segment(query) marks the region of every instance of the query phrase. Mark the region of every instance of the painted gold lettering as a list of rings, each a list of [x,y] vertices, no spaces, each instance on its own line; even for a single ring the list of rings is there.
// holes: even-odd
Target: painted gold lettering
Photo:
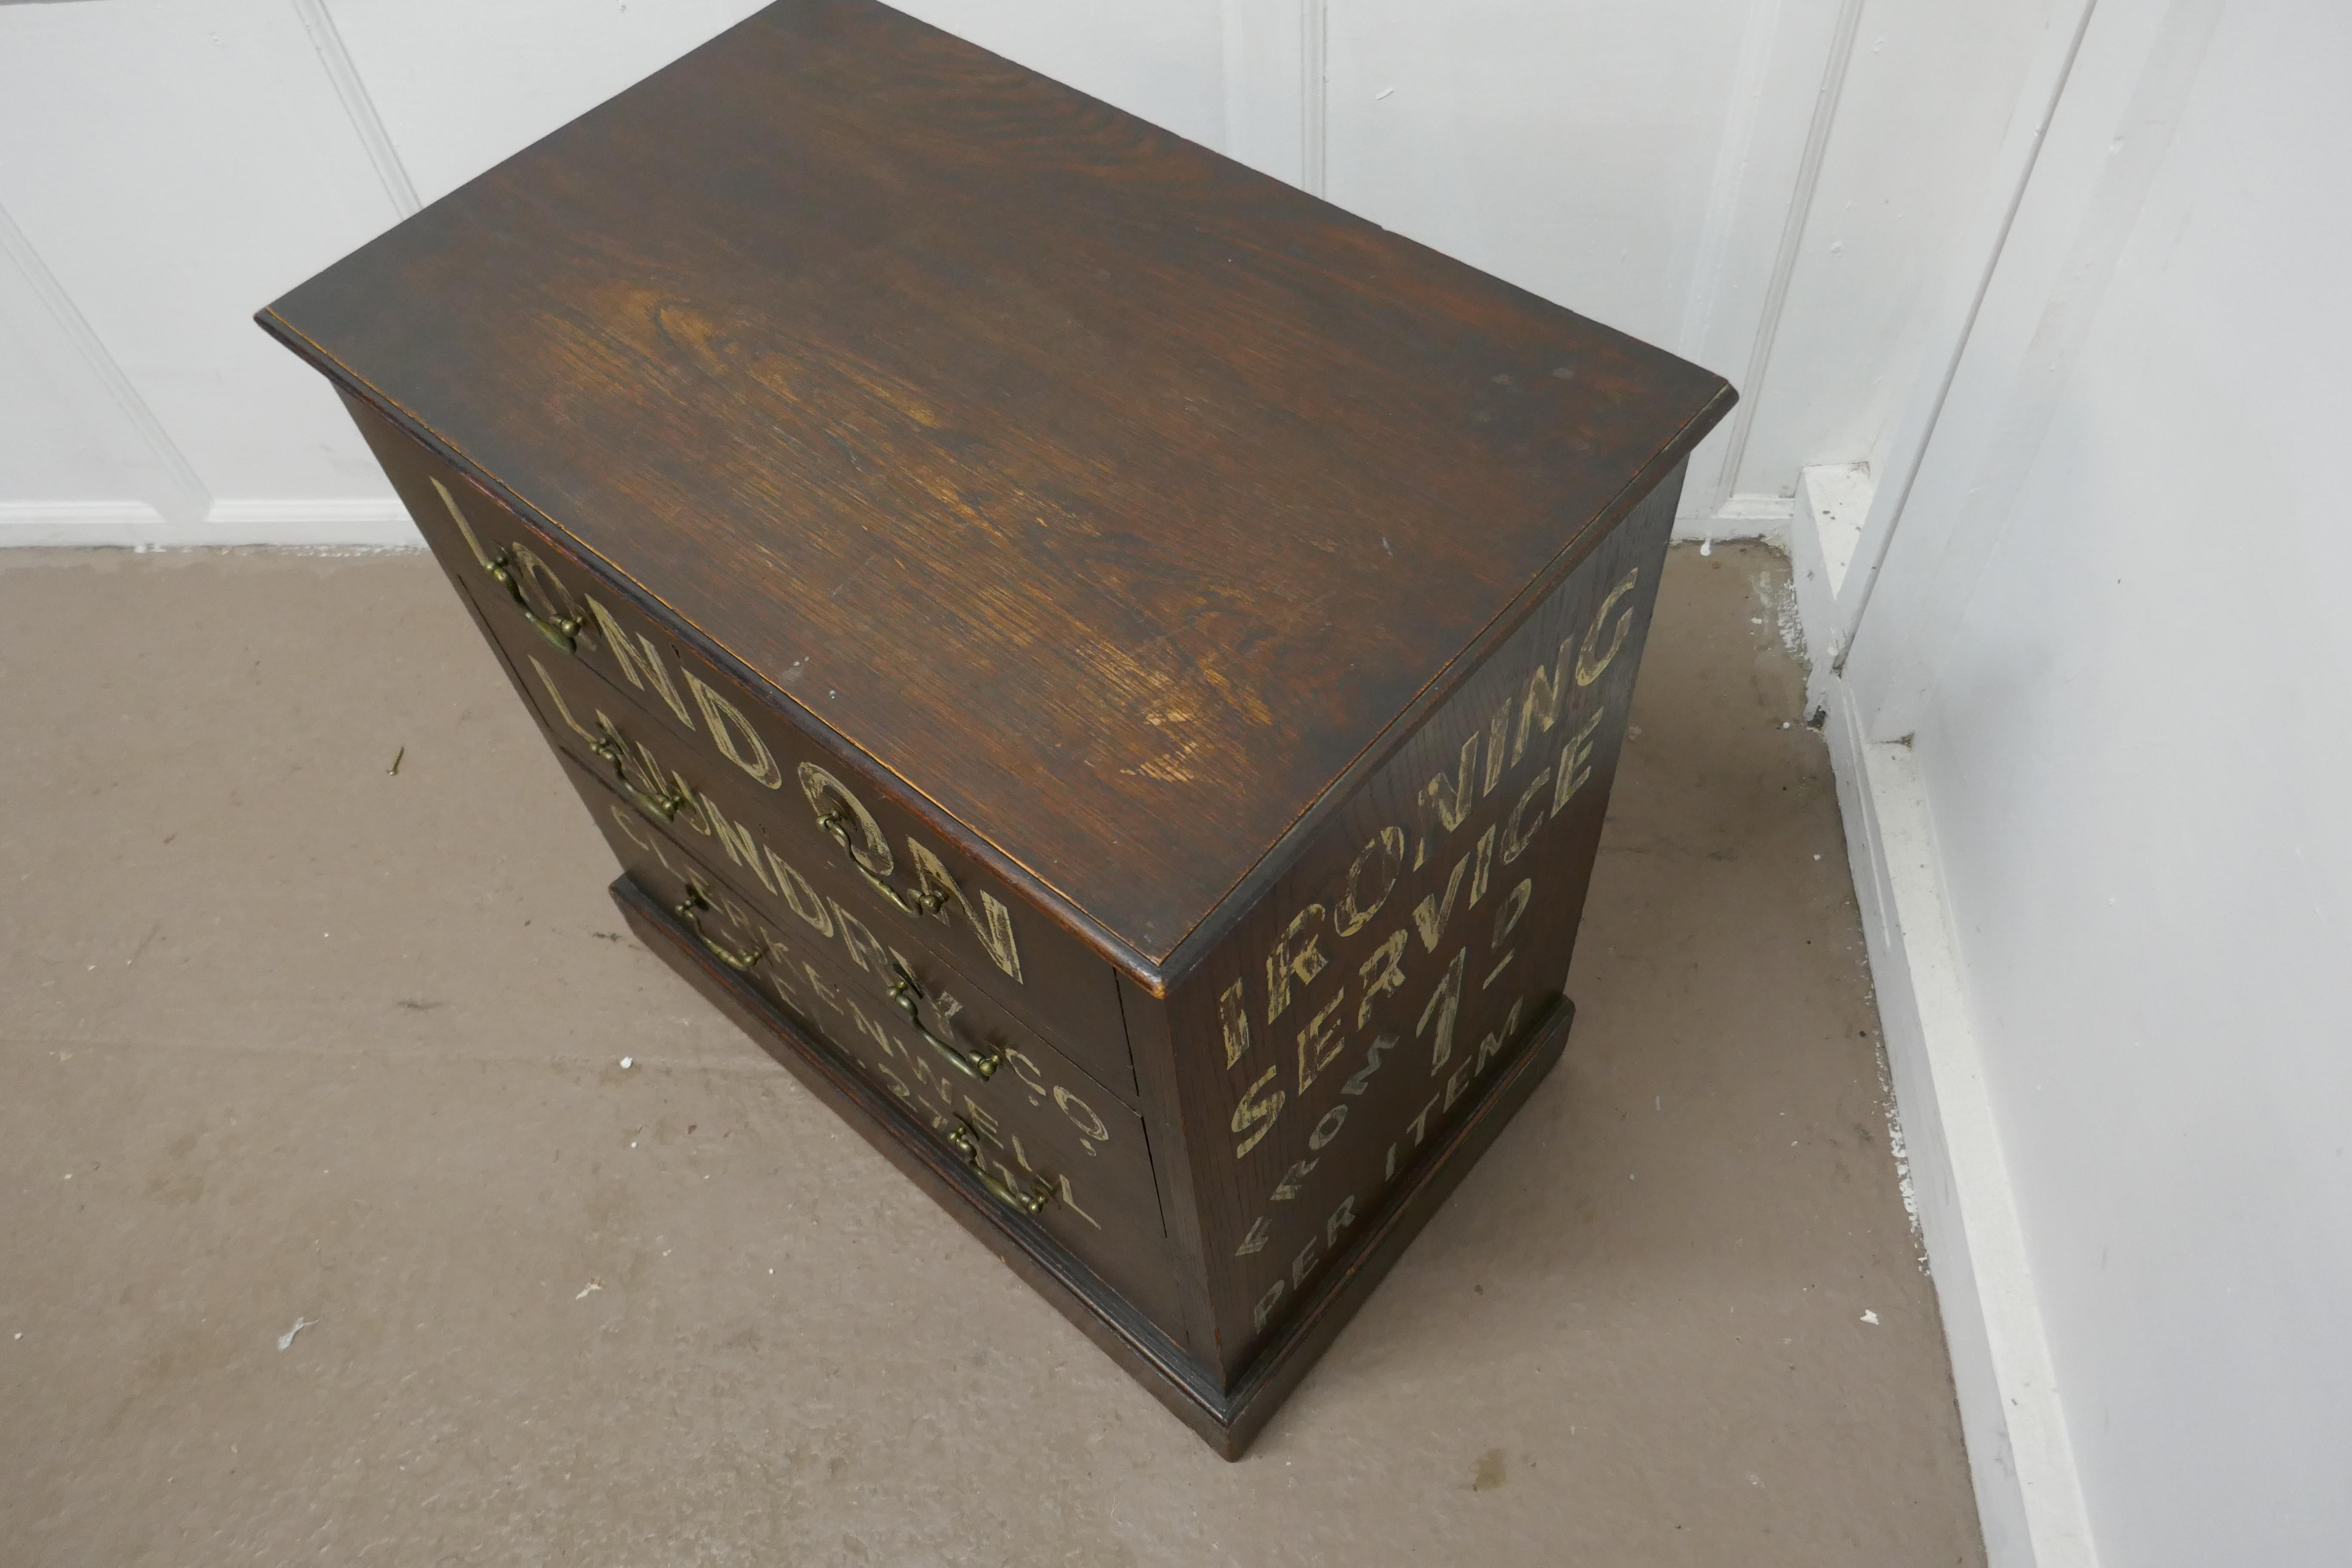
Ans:
[[[1401,828],[1391,826],[1383,827],[1351,862],[1343,893],[1334,916],[1334,931],[1339,937],[1351,936],[1378,914],[1401,876],[1405,836]],[[1380,891],[1365,904],[1362,879],[1367,861],[1377,854],[1381,858]]]
[[[1444,1111],[1450,1113],[1463,1089],[1475,1074],[1475,1058],[1465,1061],[1447,1079],[1443,1108]]]
[[[535,654],[526,656],[540,678],[562,721],[576,734],[592,742],[602,742],[604,738],[601,731],[593,731],[583,726],[571,713],[561,691]]]
[[[451,515],[477,562],[486,572],[493,565],[492,558],[486,552],[451,493],[437,477],[427,477]]]
[[[1368,1048],[1365,1063],[1345,1081],[1340,1090],[1343,1095],[1357,1097],[1366,1092],[1371,1078],[1379,1069],[1381,1056],[1399,1043],[1397,1036],[1384,1033],[1376,1038]]]
[[[1471,857],[1465,854],[1457,863],[1449,877],[1443,904],[1439,904],[1433,895],[1424,895],[1413,910],[1412,921],[1427,951],[1434,952],[1449,918]]]
[[[1227,1068],[1232,1068],[1249,1050],[1251,1042],[1243,982],[1236,980],[1221,994],[1219,1005]]]
[[[1503,862],[1507,865],[1516,860],[1532,843],[1536,833],[1549,818],[1539,808],[1533,827],[1523,829],[1522,823],[1531,804],[1540,806],[1540,796],[1550,777],[1550,770],[1547,767],[1531,780],[1516,804],[1506,823],[1502,854]]]
[[[730,823],[712,799],[705,795],[698,800],[703,816],[725,848],[730,861],[751,871],[763,886],[772,892],[776,890],[769,870],[761,859],[762,850],[750,825]]]
[[[1491,826],[1479,839],[1475,847],[1475,868],[1468,900],[1470,906],[1475,907],[1487,889],[1489,875],[1498,826]]]
[[[1513,702],[1507,693],[1488,725],[1486,763],[1480,793],[1482,796],[1492,792],[1499,781],[1507,763],[1506,742],[1509,730]]]
[[[1338,1206],[1327,1220],[1325,1240],[1327,1251],[1336,1249],[1339,1237],[1354,1220],[1354,1194],[1344,1196]]]
[[[1356,1017],[1356,1027],[1360,1028],[1365,1026],[1377,998],[1385,992],[1401,988],[1406,980],[1399,963],[1409,934],[1405,927],[1401,926],[1359,967],[1362,992]]]
[[[538,584],[540,595],[559,618],[568,618],[575,607],[573,596],[553,572],[532,552],[519,543],[511,547],[512,570],[520,582]],[[440,496],[478,563],[487,571],[496,571],[496,562],[485,550],[448,489],[436,477],[429,479]]]
[[[577,604],[567,586],[534,552],[519,542],[511,547],[515,574],[521,584],[536,586],[540,597],[556,619],[571,621],[576,615]]]
[[[892,978],[893,968],[890,954],[863,922],[842,908],[836,900],[831,900],[831,910],[848,952],[862,970],[886,979]]]
[[[1504,1022],[1496,1032],[1484,1037],[1477,1050],[1472,1070],[1474,1074],[1483,1072],[1488,1061],[1502,1053],[1517,1030],[1520,1009],[1524,999],[1514,1003]]]
[[[1319,1152],[1336,1137],[1344,1126],[1349,1110],[1349,1105],[1342,1101],[1331,1106],[1311,1131],[1308,1142],[1310,1150]]]
[[[946,1082],[944,1076],[930,1072],[923,1062],[915,1059],[914,1065],[918,1079],[917,1100],[934,1114],[932,1124],[935,1129],[943,1128],[955,1118],[952,1103],[952,1086]]]
[[[782,770],[763,740],[741,710],[688,670],[685,677],[707,723],[712,740],[719,752],[765,788],[778,789],[783,781]]]
[[[840,1005],[836,994],[828,986],[812,965],[803,963],[802,967],[813,991],[819,999],[838,1011]]]
[[[859,842],[849,853],[865,869],[877,876],[887,876],[895,869],[896,858],[879,826],[862,802],[830,773],[814,763],[803,762],[798,765],[798,775],[805,795],[821,821],[832,817],[836,810],[828,796],[836,798],[850,813],[857,827]]]
[[[1563,748],[1555,775],[1556,780],[1551,813],[1555,817],[1590,778],[1593,735],[1605,713],[1605,710],[1595,710],[1571,735]]]
[[[1259,1215],[1243,1239],[1234,1255],[1237,1258],[1263,1250],[1270,1238],[1270,1218],[1265,1215]]]
[[[1413,1147],[1418,1148],[1424,1137],[1427,1120],[1432,1110],[1436,1109],[1438,1102],[1437,1096],[1430,1100],[1409,1124],[1412,1131]]]
[[[943,1069],[935,1070],[927,1057],[902,1053],[910,1063],[922,1089],[939,1095],[948,1113],[951,1114],[955,1086],[948,1081]],[[861,1025],[865,1023],[862,1013],[857,1019]],[[854,1002],[851,1010],[856,1011]]]
[[[1247,1133],[1236,1146],[1234,1152],[1236,1160],[1245,1156],[1270,1131],[1286,1101],[1284,1090],[1265,1089],[1278,1073],[1278,1067],[1269,1067],[1244,1093],[1232,1118],[1231,1130],[1237,1136]],[[1254,1125],[1258,1129],[1254,1132],[1246,1132]],[[1259,1098],[1261,1090],[1266,1090],[1264,1099]]]
[[[1305,1279],[1315,1268],[1320,1261],[1318,1247],[1318,1238],[1311,1237],[1292,1261],[1290,1282],[1294,1289],[1301,1288]]]
[[[1414,1031],[1417,1037],[1429,1027],[1433,1017],[1436,1022],[1431,1065],[1433,1074],[1450,1059],[1462,992],[1466,947],[1459,950],[1444,972],[1440,984],[1428,1001]]]
[[[1049,1090],[1033,1059],[1015,1047],[1001,1047],[1008,1063],[1013,1067],[1015,1076],[1028,1092],[1033,1107],[1042,1104]]]
[[[1328,962],[1318,946],[1320,933],[1307,929],[1323,919],[1327,910],[1321,903],[1310,903],[1297,912],[1265,960],[1269,995],[1266,1022],[1270,1026],[1288,1006],[1293,981],[1301,985],[1310,984],[1324,969]]]
[[[635,824],[635,813],[615,801],[609,807],[610,814],[626,837],[642,850],[650,850],[655,847],[654,841],[643,836],[642,830]]]
[[[763,843],[762,847],[768,867],[773,877],[773,884],[792,911],[822,935],[830,938],[834,933],[833,922],[822,898],[802,874]]]
[[[1532,878],[1522,879],[1513,887],[1499,906],[1490,947],[1499,947],[1514,930],[1531,901]]]
[[[934,853],[910,836],[906,842],[920,879],[950,892],[982,949],[1001,971],[1017,982],[1024,983],[1011,910],[984,888],[980,889],[981,909],[976,913],[963,888]],[[931,913],[943,923],[948,920],[944,906]]]
[[[943,1071],[934,1071],[923,1058],[911,1057],[901,1050],[900,1058],[911,1064],[917,1079],[918,1098],[940,1118],[953,1118],[954,1085],[949,1081]],[[942,1124],[935,1120],[934,1126]]]
[[[1451,780],[1442,772],[1430,779],[1418,798],[1422,810],[1423,839],[1432,837],[1427,826],[1433,814],[1443,829],[1433,836],[1441,837],[1461,826],[1473,807],[1472,785],[1480,736],[1475,732],[1461,744],[1457,777]]]
[[[1288,1201],[1297,1197],[1300,1190],[1297,1184],[1317,1168],[1319,1162],[1303,1159],[1293,1163],[1279,1181],[1269,1196],[1269,1202]]]
[[[1057,1177],[1062,1207],[1080,1217],[1098,1231],[1103,1228],[1100,1224],[1077,1203],[1070,1177],[1065,1173]]]
[[[1509,761],[1514,767],[1522,759],[1532,735],[1548,734],[1555,722],[1560,700],[1570,683],[1575,639],[1572,635],[1560,642],[1557,667],[1549,668],[1538,662],[1528,682],[1513,739]]]
[[[1629,605],[1614,625],[1607,648],[1595,652],[1602,624],[1621,599],[1633,591],[1640,573],[1636,566],[1614,585],[1603,600],[1585,637],[1578,657],[1575,679],[1578,685],[1588,687],[1595,683],[1605,671],[1628,637],[1635,611]]]
[[[1286,1290],[1287,1282],[1278,1278],[1254,1307],[1254,1325],[1256,1330],[1263,1331]]]
[[[585,599],[623,675],[639,690],[652,689],[689,730],[695,728],[689,709],[674,689],[666,667],[650,637],[637,637],[643,653],[632,649],[628,634],[604,605],[592,595]]]
[[[1345,1037],[1329,1026],[1330,1019],[1344,1005],[1346,995],[1344,989],[1316,1013],[1297,1037],[1298,1058],[1298,1089],[1302,1096],[1316,1078],[1344,1048]]]
[[[761,971],[759,977],[764,979],[783,1003],[796,1010],[802,1010],[797,992],[776,967],[771,966]]]
[[[694,788],[681,773],[671,772],[668,775],[671,782],[666,791],[662,782],[664,770],[649,744],[638,741],[636,748],[643,776],[651,784],[653,794],[667,794],[682,804],[679,812],[669,819],[672,826],[684,827],[702,837],[712,837],[713,832],[704,803],[696,798]],[[612,721],[599,710],[598,720],[609,727]]]
[[[892,1044],[886,1030],[866,1016],[853,998],[848,1004],[848,1011],[857,1030],[870,1038],[887,1055],[892,1051]],[[929,1075],[922,1070],[922,1063],[917,1061],[918,1075],[929,1082]]]
[[[1084,1139],[1098,1142],[1107,1142],[1111,1135],[1107,1124],[1087,1101],[1065,1088],[1056,1086],[1052,1096],[1057,1106]]]
[[[674,773],[670,776],[672,783],[669,794],[683,804],[678,814],[669,819],[671,827],[682,827],[703,838],[716,837],[709,816],[703,804],[695,797],[694,786],[681,774]],[[648,778],[654,782],[656,792],[660,793],[661,773],[649,747],[640,744],[639,748]]]

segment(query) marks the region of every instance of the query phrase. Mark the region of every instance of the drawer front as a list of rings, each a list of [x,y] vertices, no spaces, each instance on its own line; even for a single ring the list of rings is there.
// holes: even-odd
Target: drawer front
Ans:
[[[918,824],[863,767],[817,744],[744,688],[608,590],[574,556],[364,406],[345,402],[440,562],[471,598],[520,672],[534,658],[552,674],[586,669],[610,695],[586,708],[610,710],[641,742],[666,733],[671,756],[698,785],[730,784],[730,820],[757,826],[812,877],[871,919],[944,954],[1013,1011],[1084,1061],[1096,1075],[1133,1093],[1134,1079],[1112,971],[1076,940],[972,860]],[[534,699],[551,733],[567,733],[560,715],[549,711],[543,684],[531,679]],[[635,710],[636,720],[622,719],[615,698]]]
[[[1002,1191],[1000,1201],[1036,1204],[1035,1220],[1141,1309],[1171,1327],[1178,1322],[1165,1251],[1164,1228],[1143,1121],[1058,1052],[922,954],[880,942],[843,908],[828,906],[829,933],[798,921],[772,922],[721,877],[582,768],[566,769],[628,875],[702,942],[707,950],[780,1004],[796,1021],[980,1168]]]
[[[854,951],[869,931],[907,954],[909,963],[958,975],[956,990],[1019,1022],[1024,1032],[1049,1037],[1123,1101],[1133,1106],[1138,1093],[1123,1037],[1091,1040],[1096,1049],[1081,1051],[1087,1034],[1072,1028],[1053,1029],[1036,1011],[1011,1009],[924,940],[933,924],[909,917],[872,897],[860,879],[844,875],[826,852],[833,843],[809,821],[761,813],[768,803],[741,781],[702,765],[674,735],[653,725],[643,711],[577,666],[543,652],[518,650],[515,663],[556,749],[635,804],[643,817],[669,826],[674,838],[698,846],[703,859],[779,928],[814,931],[825,927],[861,934],[834,941]]]

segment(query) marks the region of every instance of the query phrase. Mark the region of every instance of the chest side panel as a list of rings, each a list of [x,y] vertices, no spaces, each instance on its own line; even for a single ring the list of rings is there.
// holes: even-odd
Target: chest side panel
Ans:
[[[1533,1036],[1561,998],[1679,487],[1678,475],[1641,504],[1350,798],[1264,898],[1169,997],[1169,1017],[1219,1342],[1230,1368],[1281,1323],[1439,1131]]]

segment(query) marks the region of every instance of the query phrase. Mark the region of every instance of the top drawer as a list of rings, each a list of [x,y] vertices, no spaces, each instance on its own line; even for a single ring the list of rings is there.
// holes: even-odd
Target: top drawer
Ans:
[[[617,698],[693,748],[704,774],[734,777],[756,831],[788,840],[793,857],[915,942],[934,948],[1009,1009],[1114,1084],[1134,1082],[1115,979],[1108,966],[973,859],[919,824],[866,767],[814,742],[751,691],[640,613],[582,560],[389,425],[373,410],[347,397],[345,403],[438,559],[478,605],[482,619],[527,680],[530,656],[591,670]]]

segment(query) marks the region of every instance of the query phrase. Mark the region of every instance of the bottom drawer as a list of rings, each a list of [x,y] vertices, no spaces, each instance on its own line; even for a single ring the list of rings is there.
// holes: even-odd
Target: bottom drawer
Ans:
[[[1142,1120],[1043,1041],[995,1021],[982,1039],[957,1028],[958,999],[940,991],[907,996],[899,966],[877,963],[865,970],[766,924],[732,889],[632,806],[566,758],[565,769],[632,879],[701,941],[707,951],[780,1005],[793,1019],[973,1164],[999,1200],[1022,1209],[1141,1310],[1173,1333],[1181,1333],[1157,1192]],[[1001,1060],[984,1078],[977,1071],[992,1054]]]

